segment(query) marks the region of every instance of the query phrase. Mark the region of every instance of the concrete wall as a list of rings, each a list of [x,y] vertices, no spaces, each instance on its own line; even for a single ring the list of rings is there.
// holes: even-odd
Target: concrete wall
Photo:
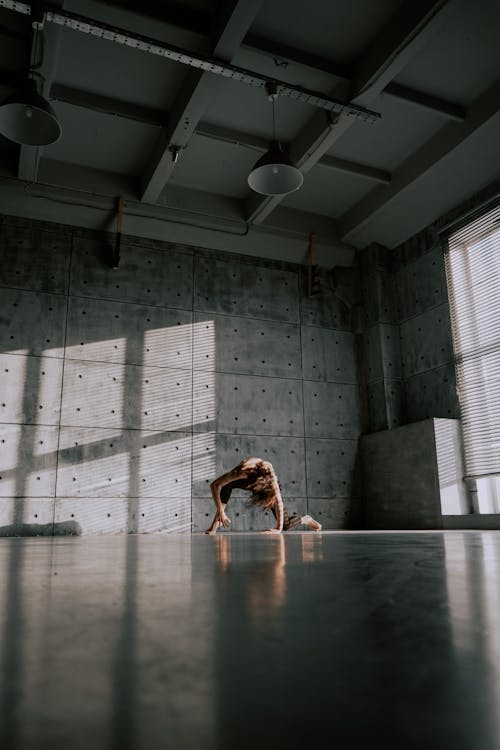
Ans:
[[[392,250],[373,244],[360,253],[358,260],[361,282],[364,323],[359,341],[363,385],[362,394],[363,436],[360,449],[364,486],[363,521],[367,528],[442,528],[441,510],[448,514],[469,513],[470,501],[462,478],[464,473],[462,458],[452,339],[443,250],[436,232],[429,230],[411,239],[399,248]]]
[[[109,236],[53,224],[3,217],[1,226],[0,383],[0,533],[105,533],[203,530],[214,513],[208,485],[213,476],[232,467],[246,455],[260,455],[276,464],[290,511],[313,514],[329,529],[355,525],[360,497],[354,478],[360,422],[355,350],[349,315],[330,289],[309,300],[302,266],[124,236],[119,270],[111,270]],[[234,530],[267,528],[271,520],[261,512],[246,509],[241,492],[230,511]]]
[[[446,418],[459,418],[450,318],[442,247],[433,233],[429,232],[413,238],[395,251],[373,244],[361,253],[359,259],[361,274],[365,323],[361,345],[365,383],[365,399],[366,403],[364,431],[369,432],[387,429],[433,417]]]

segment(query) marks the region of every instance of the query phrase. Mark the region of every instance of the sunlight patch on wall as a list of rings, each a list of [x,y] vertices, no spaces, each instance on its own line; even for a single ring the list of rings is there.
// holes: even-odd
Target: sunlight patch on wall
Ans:
[[[215,396],[216,380],[216,374],[213,372],[198,373],[194,383],[193,404],[193,424],[195,429],[200,427],[207,429],[211,428],[216,417],[216,400]]]
[[[215,321],[211,320],[205,320],[193,324],[193,368],[196,370],[215,370],[216,362],[216,340]]]
[[[211,493],[210,488],[210,483],[216,476],[216,435],[212,433],[193,435],[193,470],[192,483],[194,495],[205,495],[210,497]]]
[[[192,324],[148,330],[144,332],[143,364],[147,366],[190,369],[192,361],[192,326]]]
[[[97,362],[101,361],[105,362],[109,361],[109,356],[111,351],[114,361],[124,362],[127,345],[127,339],[123,337],[112,339],[104,339],[88,343],[83,341],[73,345],[66,347],[66,358],[71,359],[82,359]]]

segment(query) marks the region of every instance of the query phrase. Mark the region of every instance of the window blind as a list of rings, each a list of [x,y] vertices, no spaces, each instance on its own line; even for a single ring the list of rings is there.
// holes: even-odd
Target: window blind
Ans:
[[[500,205],[449,236],[445,261],[450,307],[458,392],[461,414],[466,470],[468,477],[476,478],[500,476]]]

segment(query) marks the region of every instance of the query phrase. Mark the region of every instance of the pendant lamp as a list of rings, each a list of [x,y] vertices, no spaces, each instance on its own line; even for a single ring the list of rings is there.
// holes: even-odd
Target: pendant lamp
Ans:
[[[32,58],[27,78],[18,90],[13,94],[7,97],[0,106],[0,133],[11,141],[24,145],[35,146],[44,146],[56,142],[61,135],[61,126],[53,109],[47,100],[38,93],[35,79],[36,69],[41,67],[43,61],[36,62],[38,34],[44,23],[33,19],[34,34],[32,46]]]
[[[269,150],[258,159],[248,177],[248,184],[255,192],[265,195],[285,195],[299,189],[303,182],[303,175],[299,169],[294,166],[288,155],[283,149],[275,135],[275,101],[277,97],[277,89],[275,84],[268,83],[265,88],[272,103],[273,123],[273,138]]]
[[[38,146],[48,145],[58,140],[61,134],[61,127],[52,106],[37,92],[35,79],[29,78],[23,84],[20,89],[6,99],[0,106],[0,133],[10,140],[23,145]]]

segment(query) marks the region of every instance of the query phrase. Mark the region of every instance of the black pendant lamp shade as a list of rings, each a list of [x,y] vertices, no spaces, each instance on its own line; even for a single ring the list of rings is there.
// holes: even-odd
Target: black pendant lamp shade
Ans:
[[[277,141],[273,141],[268,151],[257,161],[248,177],[248,185],[256,192],[266,195],[284,195],[297,190],[301,187],[303,180],[303,174],[294,166],[286,153]]]
[[[61,128],[54,111],[50,104],[37,92],[35,81],[29,77],[20,89],[6,99],[0,106],[0,133],[10,140],[23,145],[38,146],[44,146],[56,142],[61,135]]]

